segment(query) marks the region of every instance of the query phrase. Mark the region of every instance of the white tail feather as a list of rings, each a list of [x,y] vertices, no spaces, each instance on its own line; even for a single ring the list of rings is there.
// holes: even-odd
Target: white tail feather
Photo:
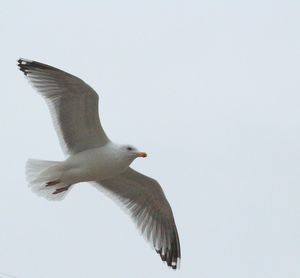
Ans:
[[[41,160],[29,159],[26,164],[26,178],[28,182],[28,185],[31,190],[38,195],[43,197],[49,200],[62,200],[66,195],[66,194],[70,189],[57,194],[53,194],[56,190],[67,186],[69,185],[60,182],[54,185],[46,186],[48,182],[60,181],[59,180],[61,176],[63,170],[59,167],[61,162],[55,161],[49,161]]]

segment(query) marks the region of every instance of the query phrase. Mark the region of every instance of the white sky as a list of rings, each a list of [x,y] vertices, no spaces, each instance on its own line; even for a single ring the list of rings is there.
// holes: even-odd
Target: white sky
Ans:
[[[0,271],[22,278],[143,277],[263,278],[300,277],[300,84],[299,78],[300,52],[300,1],[241,0],[186,1],[115,1],[63,1],[4,1],[0,8],[1,68],[1,150],[0,223]],[[167,268],[139,234],[130,220],[112,201],[87,184],[77,185],[62,203],[49,202],[34,195],[27,187],[24,178],[24,164],[29,157],[52,160],[64,159],[44,101],[30,86],[16,66],[16,60],[20,57],[34,59],[63,69],[81,77],[100,94],[100,109],[103,126],[112,140],[122,143],[131,143],[149,153],[149,159],[135,161],[133,167],[159,180],[173,208],[181,240],[182,250],[181,270],[175,272]]]

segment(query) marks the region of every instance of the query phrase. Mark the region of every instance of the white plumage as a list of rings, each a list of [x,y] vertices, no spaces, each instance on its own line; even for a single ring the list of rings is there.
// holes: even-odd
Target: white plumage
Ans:
[[[29,186],[35,193],[50,200],[61,200],[70,190],[74,184],[85,181],[92,182],[99,190],[104,190],[128,211],[145,237],[150,241],[163,260],[173,269],[177,268],[180,257],[180,245],[176,226],[171,208],[158,182],[153,179],[139,173],[129,167],[132,161],[138,157],[145,157],[146,153],[137,151],[134,147],[126,145],[118,145],[109,140],[101,125],[98,113],[98,95],[92,88],[80,79],[59,69],[34,61],[19,59],[18,65],[33,85],[47,102],[58,135],[63,149],[68,156],[65,161],[54,161],[28,160],[26,167],[26,173]]]

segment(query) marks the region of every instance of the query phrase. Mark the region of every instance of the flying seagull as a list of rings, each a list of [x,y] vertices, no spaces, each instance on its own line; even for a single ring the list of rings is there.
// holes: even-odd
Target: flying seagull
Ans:
[[[141,152],[131,145],[119,145],[109,140],[101,125],[98,113],[98,95],[91,87],[79,78],[61,70],[45,64],[25,59],[18,59],[18,67],[25,75],[33,86],[45,99],[50,111],[62,148],[68,156],[65,161],[50,161],[29,159],[26,165],[26,177],[32,191],[50,200],[61,200],[70,190],[74,184],[81,182],[91,182],[99,189],[104,191],[128,211],[142,233],[153,246],[162,259],[173,269],[177,268],[181,256],[178,233],[171,208],[158,182],[132,169],[130,165],[135,158],[148,156],[145,152]]]

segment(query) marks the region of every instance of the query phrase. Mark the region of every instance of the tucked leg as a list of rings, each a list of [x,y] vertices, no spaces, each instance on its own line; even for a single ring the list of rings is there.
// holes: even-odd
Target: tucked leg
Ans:
[[[71,185],[67,186],[66,186],[55,190],[52,194],[56,194],[66,191],[70,188]]]
[[[56,181],[51,181],[46,183],[46,187],[55,185],[61,182],[58,180],[54,180]]]

